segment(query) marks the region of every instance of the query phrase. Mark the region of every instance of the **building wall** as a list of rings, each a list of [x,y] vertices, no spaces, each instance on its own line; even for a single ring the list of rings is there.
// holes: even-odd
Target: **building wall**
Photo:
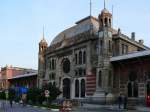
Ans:
[[[136,82],[138,87],[138,92],[137,90],[138,95],[137,98],[141,99],[139,98],[145,99],[145,98],[147,95],[147,84],[150,83],[149,80],[150,82],[150,68],[149,70],[150,62],[150,56],[147,57],[131,59],[117,62],[114,62],[112,63],[114,71],[114,78],[113,83],[114,81],[113,85],[114,91],[113,91],[117,96],[119,92],[120,94],[120,92],[125,94],[125,95],[129,96],[128,91],[129,91],[128,86],[129,82]],[[131,74],[133,77],[135,73],[137,75],[137,79],[136,77],[135,81],[131,81],[131,77],[130,79]]]
[[[5,66],[7,67],[3,67],[1,70],[1,81],[2,79],[1,84],[1,89],[8,89],[10,86],[10,81],[9,83],[8,79],[11,79],[16,76],[21,75],[26,73],[31,72],[31,69],[18,68],[19,67]]]
[[[26,87],[30,88],[37,87],[37,74],[36,76],[22,77],[23,78],[9,79],[8,81],[10,86],[21,87]]]
[[[122,39],[123,38],[118,35],[115,35],[113,38],[113,54],[114,56],[121,55],[134,52],[145,50],[145,49],[142,44],[141,44],[136,41],[134,41],[129,38],[125,37]]]

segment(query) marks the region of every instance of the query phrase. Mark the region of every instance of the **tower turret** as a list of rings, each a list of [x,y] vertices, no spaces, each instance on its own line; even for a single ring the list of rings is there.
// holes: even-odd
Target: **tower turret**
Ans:
[[[99,20],[100,28],[105,27],[111,28],[112,26],[112,15],[105,7],[101,12],[101,13],[98,18],[99,18]]]
[[[39,43],[39,48],[38,61],[38,84],[40,88],[41,88],[43,84],[43,80],[45,75],[45,71],[44,73],[45,69],[45,52],[48,46],[48,45],[44,37],[44,29],[43,31],[43,35],[42,39]]]
[[[106,93],[111,93],[112,79],[112,73],[111,69],[110,58],[112,55],[112,32],[111,28],[112,20],[112,15],[104,6],[104,8],[99,15],[99,38],[98,36],[99,47],[98,62],[96,74],[96,89],[95,93],[93,97],[96,99],[99,99],[100,102],[104,102],[105,101]]]

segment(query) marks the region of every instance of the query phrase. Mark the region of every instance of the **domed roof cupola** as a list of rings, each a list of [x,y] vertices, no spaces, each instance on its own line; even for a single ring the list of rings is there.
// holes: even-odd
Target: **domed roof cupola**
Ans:
[[[105,8],[101,11],[101,15],[100,13],[98,19],[99,17],[99,20],[100,28],[107,27],[111,28],[112,24],[112,14]]]

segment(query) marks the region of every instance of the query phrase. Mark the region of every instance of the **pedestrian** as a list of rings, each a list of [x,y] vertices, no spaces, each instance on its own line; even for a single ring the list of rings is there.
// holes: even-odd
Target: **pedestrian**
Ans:
[[[122,96],[120,92],[118,99],[118,102],[119,108],[120,110],[122,103]]]
[[[23,106],[27,105],[26,104],[26,97],[27,95],[26,94],[22,94],[22,98]]]
[[[127,109],[127,96],[125,94],[123,98],[124,109]]]
[[[12,107],[13,101],[11,97],[9,101],[10,101],[10,105],[12,109]]]

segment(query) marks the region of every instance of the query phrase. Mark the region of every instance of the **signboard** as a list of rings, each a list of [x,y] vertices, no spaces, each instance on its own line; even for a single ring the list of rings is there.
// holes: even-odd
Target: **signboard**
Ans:
[[[49,97],[49,92],[50,94],[49,90],[45,90],[44,93],[45,93],[45,97]]]

